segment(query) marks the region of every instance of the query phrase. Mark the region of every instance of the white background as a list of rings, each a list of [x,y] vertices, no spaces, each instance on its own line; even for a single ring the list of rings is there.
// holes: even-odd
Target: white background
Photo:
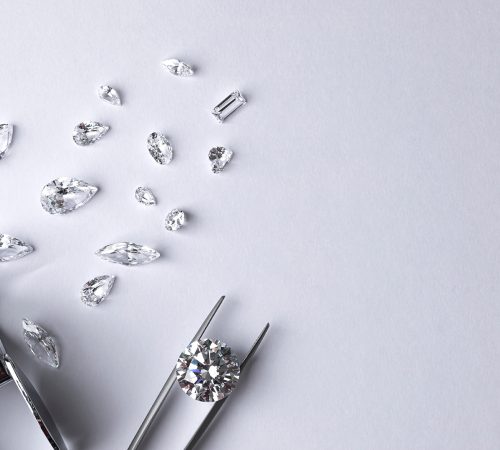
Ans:
[[[37,249],[31,256],[0,266],[0,329],[8,350],[38,387],[71,449],[125,449],[180,353],[220,294],[228,300],[207,335],[226,340],[242,358],[267,320],[272,327],[251,367],[206,439],[204,449],[498,449],[500,445],[500,256],[500,90],[500,5],[497,0],[383,1],[132,2],[79,2],[1,2],[0,121],[16,125],[11,155],[0,162],[0,230],[32,243]],[[181,449],[208,409],[193,401],[176,389],[143,448]],[[5,450],[47,448],[13,385],[0,391],[0,447]],[[56,176],[73,176],[98,185],[101,190],[87,206],[66,216],[49,216],[39,205],[40,188]],[[38,363],[22,342],[21,319],[26,316],[46,327],[59,341],[62,363],[58,371]],[[93,254],[101,246],[126,239],[160,249],[163,257],[149,266],[131,268],[105,263]],[[97,309],[86,308],[79,300],[79,288],[91,277],[106,273],[118,276],[111,297]],[[71,142],[72,127],[86,118],[111,125],[110,133],[94,146],[82,148]],[[170,166],[158,166],[147,153],[145,141],[150,131],[166,132],[176,149]],[[249,102],[223,125],[217,125],[209,110],[234,88],[242,89]],[[208,150],[217,144],[232,148],[236,155],[224,173],[213,176],[208,167]],[[164,71],[159,61],[176,56],[197,66],[196,77],[179,80]],[[175,235],[162,228],[166,211],[179,206],[189,214],[189,225]],[[111,107],[97,99],[96,88],[107,82],[123,95],[123,108]],[[142,183],[155,190],[160,204],[150,209],[136,203],[132,193]]]

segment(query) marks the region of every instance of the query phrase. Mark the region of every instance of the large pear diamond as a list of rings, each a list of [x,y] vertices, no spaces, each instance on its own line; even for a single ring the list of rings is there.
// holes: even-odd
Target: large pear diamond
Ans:
[[[45,363],[55,368],[59,367],[60,362],[55,340],[53,337],[49,336],[45,329],[33,322],[27,319],[23,319],[22,323],[23,329],[24,339],[33,355]]]
[[[43,187],[40,198],[42,207],[49,213],[58,215],[65,214],[79,208],[87,203],[97,193],[98,188],[83,181],[77,179],[66,177],[60,177],[55,179]]]
[[[0,234],[0,262],[4,262],[13,260],[18,259],[29,254],[33,252],[33,247],[14,237],[4,234]]]
[[[73,133],[73,139],[76,144],[82,146],[86,146],[92,144],[96,142],[100,139],[108,132],[110,127],[102,124],[98,122],[90,121],[84,121],[75,126]]]
[[[147,246],[128,242],[121,242],[107,245],[96,252],[96,255],[107,261],[124,265],[140,265],[149,263],[157,259],[160,255],[160,253],[154,249]]]

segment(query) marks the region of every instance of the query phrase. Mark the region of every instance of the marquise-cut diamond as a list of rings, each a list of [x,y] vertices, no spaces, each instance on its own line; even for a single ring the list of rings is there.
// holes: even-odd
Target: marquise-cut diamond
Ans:
[[[0,124],[0,160],[7,156],[10,145],[12,140],[13,132],[13,126],[9,124]]]
[[[185,212],[181,210],[175,209],[168,213],[165,219],[165,228],[169,231],[176,231],[183,227],[185,223]]]
[[[223,342],[219,340],[201,339],[203,340],[193,341],[180,355],[176,365],[176,373],[178,381],[183,391],[193,399],[205,402],[212,402],[220,400],[229,395],[235,388],[239,379],[240,372],[240,368],[237,357],[232,353],[230,348]]]
[[[208,155],[211,165],[211,169],[213,173],[219,173],[224,170],[225,166],[229,163],[233,155],[233,151],[229,149],[222,147],[215,147],[210,150]]]
[[[81,291],[81,301],[89,306],[96,306],[100,304],[109,294],[114,284],[115,280],[115,276],[104,275],[102,276],[98,276],[92,279],[85,283]]]
[[[113,88],[107,85],[103,85],[98,88],[98,95],[102,100],[115,106],[120,106],[121,104],[121,99],[117,91]]]
[[[4,262],[18,259],[29,254],[33,252],[33,247],[14,237],[4,234],[0,234],[0,262]]]
[[[23,329],[24,339],[30,350],[38,359],[51,366],[57,368],[60,364],[56,343],[54,338],[48,335],[47,331],[42,327],[27,319],[23,319],[22,323]]]
[[[246,99],[242,95],[239,90],[235,90],[217,105],[213,109],[212,113],[218,122],[221,123],[230,115],[239,108],[247,103]]]
[[[156,203],[156,199],[151,189],[146,187],[140,186],[136,189],[135,193],[135,197],[138,202],[148,206],[151,205],[155,205]]]
[[[51,214],[65,214],[79,208],[87,203],[97,193],[98,188],[83,181],[77,179],[66,177],[59,177],[44,186],[41,192],[41,204],[44,209]]]
[[[102,123],[91,121],[86,121],[78,124],[75,128],[73,132],[73,139],[75,143],[81,146],[86,146],[94,143],[103,137],[109,130],[109,126],[101,124]]]
[[[163,61],[162,62],[162,66],[166,68],[171,74],[182,77],[188,77],[193,75],[194,71],[190,65],[176,59],[168,59]]]
[[[166,137],[162,133],[153,132],[148,136],[147,143],[148,150],[149,152],[156,162],[162,165],[165,165],[170,163],[173,157],[173,149],[170,143]]]
[[[124,265],[140,265],[149,263],[157,259],[160,255],[160,253],[154,249],[143,245],[127,242],[116,243],[107,245],[96,252],[96,255],[107,261]]]

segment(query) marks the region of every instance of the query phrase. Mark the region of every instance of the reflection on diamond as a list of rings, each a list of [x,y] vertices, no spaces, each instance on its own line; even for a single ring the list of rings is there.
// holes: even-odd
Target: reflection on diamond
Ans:
[[[222,147],[213,147],[209,152],[209,158],[211,165],[211,169],[213,173],[219,173],[224,170],[225,166],[229,163],[233,155],[233,151],[229,149]]]
[[[116,106],[120,106],[121,104],[121,99],[117,91],[113,88],[107,85],[103,85],[99,87],[98,92],[99,97],[104,101],[111,104],[112,105]]]
[[[27,319],[23,319],[22,323],[23,329],[24,339],[30,350],[38,359],[51,366],[56,368],[60,366],[59,358],[55,340],[53,337],[49,336],[46,330],[40,326]]]
[[[40,198],[42,207],[51,214],[65,214],[79,208],[87,203],[97,193],[98,188],[83,181],[77,179],[66,177],[60,177],[55,179],[43,187]]]
[[[97,122],[89,121],[78,123],[73,132],[73,139],[75,143],[81,146],[86,146],[94,143],[103,137],[109,130],[109,126]]]
[[[138,202],[148,206],[151,205],[155,205],[156,203],[156,199],[151,189],[150,189],[146,187],[140,186],[136,189],[135,193],[135,197]]]
[[[173,149],[169,141],[163,134],[154,132],[148,136],[147,143],[148,150],[149,152],[156,162],[162,165],[165,165],[170,163],[173,157]]]
[[[185,223],[185,214],[183,210],[174,209],[167,214],[165,221],[165,228],[169,231],[176,231],[183,227]]]
[[[10,145],[12,140],[13,132],[13,126],[9,124],[0,124],[0,160],[7,156]]]
[[[163,61],[162,60],[162,64],[171,74],[182,77],[186,77],[193,76],[194,72],[191,66],[183,62],[176,59],[168,59]]]
[[[96,252],[96,255],[107,261],[124,265],[140,265],[149,263],[157,259],[160,255],[160,253],[154,249],[143,245],[127,242],[120,242],[105,246]]]
[[[115,276],[103,275],[94,278],[85,283],[81,291],[81,301],[89,306],[96,306],[102,302],[109,294],[114,284]]]
[[[34,251],[33,247],[14,237],[4,234],[0,234],[0,262],[12,261],[18,259],[31,253]]]

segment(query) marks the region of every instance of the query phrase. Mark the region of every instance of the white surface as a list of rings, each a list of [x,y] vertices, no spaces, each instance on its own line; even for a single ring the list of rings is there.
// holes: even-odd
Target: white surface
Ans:
[[[255,361],[207,439],[205,449],[499,449],[500,441],[499,417],[500,267],[500,152],[500,5],[497,1],[383,2],[345,0],[317,2],[90,2],[4,2],[0,16],[0,121],[16,124],[11,156],[0,162],[0,230],[36,245],[35,254],[0,267],[0,327],[9,349],[43,395],[71,449],[125,449],[178,356],[214,302],[224,293],[229,299],[208,334],[227,340],[242,357],[267,320],[272,329]],[[207,410],[177,390],[143,448],[182,448]],[[99,194],[81,210],[62,217],[49,216],[37,200],[42,185],[60,175],[75,176],[100,186]],[[42,449],[44,443],[12,386],[1,391],[0,430],[2,449]],[[42,324],[59,339],[63,364],[59,371],[38,364],[28,353],[21,339],[21,320],[24,315]],[[122,240],[138,241],[160,249],[163,258],[147,267],[126,268],[101,261],[92,253],[105,244]],[[118,275],[111,298],[94,310],[79,302],[79,289],[86,280],[103,272]],[[79,148],[71,140],[73,125],[87,118],[110,124],[111,132],[93,147]],[[145,139],[152,130],[167,132],[175,148],[175,159],[167,168],[156,165],[146,150]],[[209,110],[233,88],[240,88],[250,102],[220,127]],[[213,145],[227,145],[236,155],[225,173],[215,177],[208,169],[207,152]],[[180,56],[199,70],[192,79],[176,79],[160,68],[161,59]],[[189,225],[176,235],[163,230],[163,217],[174,206],[189,212]],[[98,100],[96,88],[105,82],[119,89],[125,105],[117,109]],[[135,202],[134,190],[142,182],[156,191],[160,205],[148,209]]]

